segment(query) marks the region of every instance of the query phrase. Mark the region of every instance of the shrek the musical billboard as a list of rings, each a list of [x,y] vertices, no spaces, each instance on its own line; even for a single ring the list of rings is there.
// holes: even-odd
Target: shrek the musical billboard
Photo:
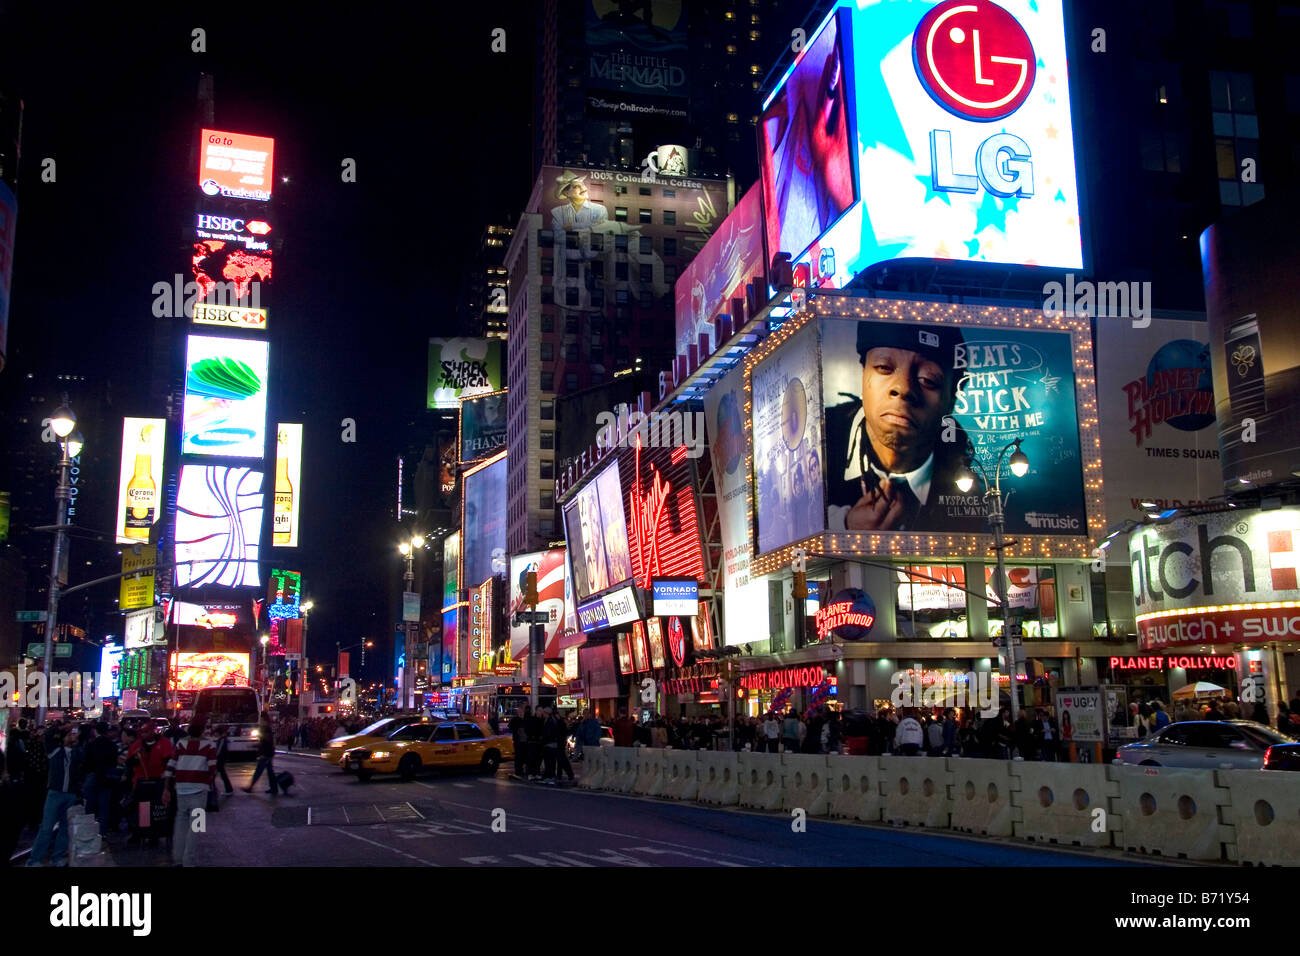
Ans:
[[[1014,490],[1006,504],[1006,532],[1027,535],[1087,535],[1090,514],[1081,441],[1095,436],[1095,421],[1081,422],[1080,385],[1093,395],[1091,376],[1074,358],[1086,354],[1087,326],[1064,319],[1044,326],[1039,312],[873,300],[848,316],[828,314],[839,306],[825,306],[823,317],[761,352],[752,366],[752,414],[758,551],[765,552],[816,532],[902,532],[979,534],[989,531],[981,481],[963,493],[956,481],[968,464],[992,484],[1001,458],[1002,491]],[[1018,439],[1030,464],[1025,476],[1010,475],[1008,446]],[[813,448],[794,448],[804,443],[766,439],[776,422],[784,432],[814,438]],[[824,487],[825,513],[809,514],[808,500],[818,498],[814,478]]]

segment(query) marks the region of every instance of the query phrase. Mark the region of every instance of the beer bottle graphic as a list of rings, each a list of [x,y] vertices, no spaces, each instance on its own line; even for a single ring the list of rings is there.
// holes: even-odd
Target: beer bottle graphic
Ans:
[[[282,429],[278,434],[273,513],[273,546],[287,546],[291,545],[294,491],[288,476],[288,452],[286,446],[288,439],[288,433]]]
[[[124,537],[143,540],[148,540],[151,528],[154,522],[157,503],[157,488],[151,474],[151,454],[136,454],[133,475],[127,486],[124,531]],[[148,449],[154,425],[145,425],[140,432],[140,445]]]

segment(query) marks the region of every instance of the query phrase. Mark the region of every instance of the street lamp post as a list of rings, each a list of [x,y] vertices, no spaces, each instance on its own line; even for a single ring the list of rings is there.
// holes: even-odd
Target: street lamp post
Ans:
[[[1000,451],[995,463],[993,480],[990,485],[987,473],[978,461],[967,460],[956,481],[959,490],[966,494],[973,488],[977,474],[984,488],[983,496],[988,512],[988,520],[994,536],[994,547],[996,554],[996,589],[1003,617],[1003,646],[1000,650],[1004,662],[1008,664],[1012,724],[1018,719],[1019,707],[1017,696],[1016,672],[1017,654],[1015,648],[1019,642],[1019,628],[1012,623],[1014,613],[1008,605],[1004,549],[1016,542],[1006,542],[1004,538],[1005,522],[1005,500],[1000,485],[1004,457],[1011,451],[1008,461],[1010,473],[1019,478],[1028,472],[1029,460],[1020,447],[1023,439],[1015,439]]]
[[[268,655],[269,635],[263,634],[259,638],[262,649],[262,690],[263,704],[260,710],[265,710],[269,705],[269,662]]]
[[[302,645],[302,662],[300,668],[300,680],[298,689],[299,695],[299,718],[300,722],[306,719],[306,688],[308,684],[309,660],[306,650],[307,646],[308,616],[314,604],[309,600],[301,603],[300,608],[303,622]]]
[[[76,416],[67,404],[65,394],[63,404],[56,410],[50,421],[50,426],[58,439],[60,448],[59,478],[56,490],[56,526],[48,588],[47,619],[45,623],[44,661],[42,679],[45,683],[45,692],[41,695],[37,719],[38,726],[44,724],[48,707],[49,681],[52,668],[54,640],[57,632],[60,591],[60,573],[67,544],[67,510],[70,497],[69,471],[73,460],[80,452],[82,441],[79,433],[74,435]]]
[[[402,675],[402,685],[400,689],[402,697],[402,710],[410,706],[410,693],[412,685],[411,670],[413,664],[412,649],[412,629],[403,614],[403,630],[405,646],[405,664]],[[404,541],[399,544],[399,551],[406,560],[406,568],[404,576],[404,592],[415,593],[414,582],[413,563],[416,550],[425,547],[425,538],[416,532],[408,542]]]

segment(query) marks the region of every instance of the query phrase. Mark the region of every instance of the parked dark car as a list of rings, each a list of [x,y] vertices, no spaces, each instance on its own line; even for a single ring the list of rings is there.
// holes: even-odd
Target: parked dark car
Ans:
[[[1300,743],[1292,743],[1288,744],[1275,744],[1266,750],[1262,767],[1265,770],[1279,770],[1300,771]]]

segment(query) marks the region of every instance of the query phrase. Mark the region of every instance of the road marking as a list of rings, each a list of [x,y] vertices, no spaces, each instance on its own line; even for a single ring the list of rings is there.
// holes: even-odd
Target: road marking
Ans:
[[[353,833],[334,827],[330,827],[333,831],[377,847],[385,849],[425,866],[438,867],[439,864],[421,858],[385,844],[370,840]]]
[[[465,857],[461,858],[461,862],[470,865],[495,865],[500,863],[499,859],[494,856],[478,856],[476,857]]]
[[[571,828],[635,841],[640,840],[658,844],[680,850],[692,850],[689,846],[645,837],[560,821],[522,815],[509,810],[509,818]],[[478,812],[491,813],[490,809],[469,805],[460,804],[449,801],[443,801],[444,805],[473,810]],[[762,860],[729,853],[725,855],[752,863],[764,864]]]
[[[563,865],[593,868],[594,865],[580,860],[574,860],[567,857],[562,853],[558,851],[541,851],[545,856],[552,857],[560,861]],[[572,856],[578,856],[575,852]]]
[[[473,789],[473,784],[463,783],[458,782],[453,784],[454,787],[465,789]]]

